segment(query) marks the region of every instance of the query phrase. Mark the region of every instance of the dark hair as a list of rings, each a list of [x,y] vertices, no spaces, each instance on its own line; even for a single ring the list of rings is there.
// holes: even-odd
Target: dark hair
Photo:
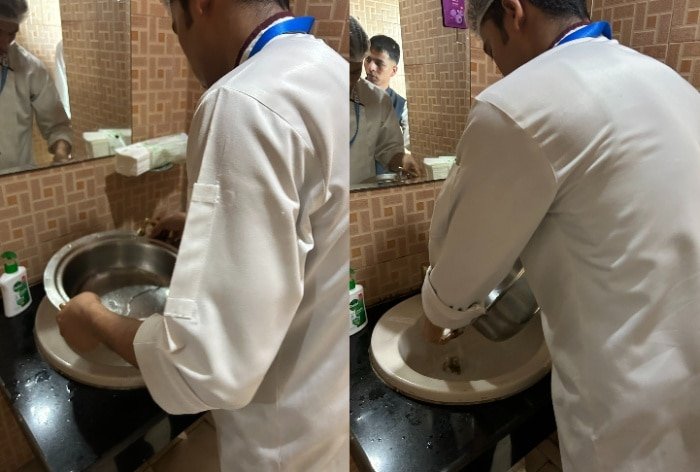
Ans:
[[[370,40],[370,48],[382,52],[386,52],[393,61],[398,64],[400,57],[400,47],[397,42],[393,39],[387,36],[383,35],[375,35]]]
[[[237,0],[241,3],[246,4],[275,4],[285,9],[290,10],[289,0]],[[191,14],[189,10],[189,0],[167,0],[170,2],[179,1],[183,9],[185,16],[186,20],[186,24],[189,28],[192,22],[192,18]]]
[[[528,0],[531,4],[551,17],[556,18],[560,18],[577,17],[581,19],[590,19],[587,7],[586,0]],[[505,42],[509,39],[504,26],[504,18],[505,12],[501,0],[495,0],[488,9],[484,15],[482,23],[487,20],[491,20],[498,27]]]

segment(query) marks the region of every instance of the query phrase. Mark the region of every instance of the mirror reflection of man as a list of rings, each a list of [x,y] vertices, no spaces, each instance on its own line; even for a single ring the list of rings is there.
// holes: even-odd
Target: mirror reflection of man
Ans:
[[[32,129],[34,117],[42,134],[48,144],[50,153],[54,155],[54,162],[60,162],[69,159],[71,148],[71,131],[70,122],[61,103],[57,90],[47,69],[41,61],[14,41],[28,10],[26,0],[0,0],[0,169],[21,168],[35,163],[32,156]]]
[[[369,43],[367,35],[357,20],[350,15],[349,20],[350,44],[350,184],[355,184],[370,180],[376,176],[375,161],[391,172],[403,171],[412,175],[420,175],[419,168],[412,156],[404,152],[403,137],[389,97],[382,89],[361,78],[362,67],[369,50]]]
[[[370,48],[369,53],[365,59],[364,66],[367,80],[383,90],[389,95],[394,110],[401,128],[404,140],[404,146],[408,152],[410,148],[410,143],[408,121],[408,107],[406,98],[402,96],[390,87],[390,80],[397,74],[401,51],[399,44],[393,39],[384,35],[375,35],[370,40]]]

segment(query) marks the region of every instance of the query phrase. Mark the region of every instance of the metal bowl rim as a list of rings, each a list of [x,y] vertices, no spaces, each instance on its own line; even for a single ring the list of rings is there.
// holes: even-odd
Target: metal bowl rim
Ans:
[[[58,309],[61,304],[68,302],[70,298],[59,285],[57,279],[57,273],[68,261],[67,257],[72,254],[76,255],[96,246],[96,243],[103,243],[114,240],[120,241],[137,240],[141,240],[153,245],[158,246],[176,257],[177,253],[176,248],[162,241],[138,235],[131,231],[121,230],[110,230],[108,231],[94,233],[84,236],[66,244],[53,255],[48,262],[43,275],[44,288],[46,295],[51,303]]]

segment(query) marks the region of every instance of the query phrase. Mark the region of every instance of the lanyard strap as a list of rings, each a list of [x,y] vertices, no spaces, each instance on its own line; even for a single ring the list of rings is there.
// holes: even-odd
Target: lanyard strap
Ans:
[[[359,131],[360,119],[360,105],[358,101],[354,100],[353,101],[355,110],[356,124],[356,129],[354,134],[350,141],[350,146],[352,146],[356,138]]]
[[[299,33],[309,34],[315,21],[314,17],[308,16],[298,17],[285,21],[283,21],[271,27],[265,31],[255,44],[250,53],[249,57],[251,57],[258,53],[266,45],[274,38],[282,34]]]
[[[0,82],[0,94],[4,88],[7,79],[9,68],[9,66],[5,65],[3,67],[2,65],[2,70]]]
[[[595,38],[602,35],[609,39],[612,39],[612,32],[610,24],[606,22],[600,21],[599,22],[595,22],[585,26],[567,35],[557,43],[554,45],[555,47],[562,44],[579,39],[587,37]]]

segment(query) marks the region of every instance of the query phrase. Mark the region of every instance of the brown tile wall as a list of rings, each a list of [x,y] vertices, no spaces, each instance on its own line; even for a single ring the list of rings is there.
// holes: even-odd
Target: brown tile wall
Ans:
[[[22,24],[16,39],[17,43],[21,45],[44,63],[53,78],[55,74],[55,54],[56,46],[62,39],[59,0],[35,0],[30,3],[30,10],[26,19]],[[35,162],[39,165],[44,165],[52,162],[52,156],[48,151],[46,142],[41,135],[35,123],[33,127],[32,142]]]
[[[349,0],[290,0],[290,6],[293,13],[298,16],[310,15],[315,17],[316,19],[312,33],[316,36],[325,40],[328,45],[347,58],[349,45],[348,44],[347,19],[349,4]]]
[[[399,0],[406,80],[408,98],[412,153],[420,157],[444,155],[452,155],[466,122],[469,109],[469,40],[465,30],[443,28],[440,2],[429,0]]]
[[[74,156],[79,158],[86,155],[85,145],[81,138],[83,131],[91,131],[101,128],[131,128],[131,97],[129,92],[130,58],[129,3],[109,0],[66,0],[61,2],[61,18],[63,26],[64,53],[71,106],[72,122],[74,133]]]
[[[360,23],[367,33],[369,37],[379,34],[387,35],[396,41],[401,47],[403,53],[399,4],[399,0],[350,0],[350,14],[354,16]],[[391,86],[396,92],[405,97],[406,91],[404,65],[404,60],[399,60],[398,69],[396,74],[391,80]]]
[[[611,22],[615,38],[624,44],[660,60],[673,68],[700,91],[700,0],[653,0],[649,1],[611,0],[593,0],[591,13],[594,20],[602,19]]]
[[[351,239],[350,264],[356,271],[357,282],[364,286],[366,303],[371,305],[418,289],[422,283],[421,266],[428,263],[428,232],[436,197],[442,185],[441,181],[385,189],[353,192],[350,196],[350,235]]]

